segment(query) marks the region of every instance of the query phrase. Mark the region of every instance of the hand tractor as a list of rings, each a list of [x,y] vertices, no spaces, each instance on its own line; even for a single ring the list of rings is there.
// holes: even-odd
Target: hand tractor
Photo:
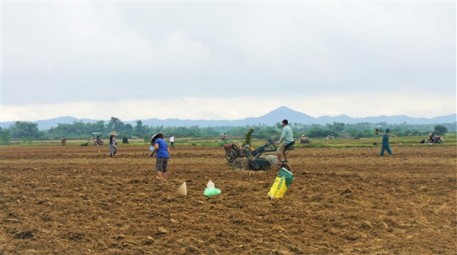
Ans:
[[[275,143],[270,139],[265,145],[259,147],[251,152],[247,150],[249,152],[244,152],[245,157],[239,157],[233,160],[232,165],[234,170],[251,170],[255,171],[264,170],[269,170],[273,166],[277,165],[281,168],[283,167],[290,170],[289,166],[284,162],[278,163],[278,159],[275,153],[277,151],[277,147]],[[285,153],[290,150],[292,150],[295,142],[292,142],[286,145]],[[274,152],[274,154],[270,154],[268,155],[262,156],[263,153],[267,153],[269,152]]]

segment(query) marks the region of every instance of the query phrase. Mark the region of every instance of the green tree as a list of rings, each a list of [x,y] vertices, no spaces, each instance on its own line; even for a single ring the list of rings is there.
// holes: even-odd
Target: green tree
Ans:
[[[441,125],[438,125],[434,127],[434,133],[438,135],[443,135],[448,132],[447,128],[445,126]]]
[[[147,133],[146,132],[146,128],[143,124],[141,120],[137,120],[139,121],[136,121],[136,127],[135,125],[133,133],[135,136],[142,137]]]
[[[108,130],[109,131],[113,131],[122,132],[123,128],[124,128],[124,124],[120,119],[115,117],[111,117],[110,121],[107,126]]]
[[[327,129],[337,132],[342,132],[344,130],[345,124],[346,123],[334,122],[332,123],[334,124],[327,124]]]
[[[8,144],[11,139],[9,130],[8,129],[4,129],[0,128],[0,144]]]
[[[87,129],[87,125],[85,123],[81,122],[73,122],[73,124],[71,126],[71,131],[78,137],[82,137],[89,133]]]
[[[133,132],[133,126],[130,124],[125,124],[121,132],[124,133],[126,133],[130,136],[132,136]]]
[[[259,139],[266,139],[264,140],[272,139],[277,135],[277,131],[276,127],[268,126],[266,126],[261,128],[255,129],[255,132],[253,133],[253,137]],[[295,133],[295,130],[294,131]]]
[[[38,129],[38,123],[20,121],[16,121],[14,125],[10,127],[11,136],[12,138],[27,139],[35,139],[40,138],[40,133]]]
[[[100,120],[93,123],[88,123],[87,125],[87,129],[88,133],[101,132],[107,132],[104,121]]]

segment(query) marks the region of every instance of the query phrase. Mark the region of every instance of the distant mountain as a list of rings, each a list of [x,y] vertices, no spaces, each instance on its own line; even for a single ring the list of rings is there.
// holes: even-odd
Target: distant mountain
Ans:
[[[63,117],[60,117],[51,119],[34,121],[33,122],[38,124],[38,128],[41,130],[45,130],[49,129],[53,127],[57,127],[59,123],[64,124],[71,124],[75,122],[91,123],[95,123],[99,120],[83,119],[78,119],[73,117],[67,116]],[[11,121],[9,122],[0,122],[0,127],[3,128],[7,128],[15,123],[17,121]]]
[[[237,120],[191,120],[169,119],[162,120],[158,119],[148,119],[143,121],[143,124],[148,125],[181,126],[199,126],[203,127],[210,126],[235,126],[258,125],[273,125],[280,122],[284,119],[288,119],[290,123],[311,124],[324,124],[336,122],[351,124],[364,122],[373,123],[379,123],[384,122],[390,124],[399,124],[403,123],[414,124],[429,124],[452,123],[456,122],[457,115],[455,114],[430,118],[415,118],[404,115],[368,117],[362,118],[355,118],[345,115],[341,115],[333,117],[329,116],[324,116],[316,118],[300,112],[296,111],[284,106],[282,106],[266,114],[259,117],[253,117]]]
[[[284,119],[288,119],[292,123],[301,123],[306,124],[315,122],[315,118],[303,113],[296,111],[284,106],[282,106],[262,116],[255,118],[247,118],[242,120],[249,125],[264,124],[269,125],[273,125],[276,123],[280,122]]]
[[[39,129],[43,130],[50,129],[50,128],[58,126],[59,123],[66,124],[71,124],[75,122],[90,123],[94,123],[98,120],[84,119],[78,119],[73,117],[67,116],[65,117],[61,117],[47,120],[43,120],[37,121],[36,122],[38,125]]]
[[[403,123],[412,124],[431,124],[452,123],[456,122],[457,115],[453,114],[431,118],[415,118],[404,115],[368,117],[360,118],[355,118],[345,115],[333,116],[324,116],[316,118],[300,112],[291,109],[285,106],[282,106],[264,115],[257,117],[252,117],[236,120],[211,120],[167,119],[163,120],[154,118],[142,120],[144,125],[153,126],[183,126],[187,127],[192,126],[208,127],[223,126],[235,126],[258,125],[273,125],[280,122],[284,119],[288,119],[290,123],[311,124],[323,124],[337,122],[351,124],[364,122],[373,123],[399,124]],[[56,126],[60,123],[65,124],[71,124],[75,122],[94,123],[98,120],[86,119],[79,119],[67,116],[52,119],[35,121],[37,123],[40,130],[45,130]],[[0,122],[0,127],[6,128],[15,123],[13,122]],[[136,120],[134,121],[122,121],[127,124],[136,125]],[[105,120],[106,124],[110,120]]]
[[[277,123],[282,121],[284,119],[298,120],[302,121],[296,123],[311,123],[316,119],[301,112],[296,111],[284,106],[282,106],[266,114],[259,117],[251,117],[238,120],[190,120],[168,119],[163,120],[155,119],[148,119],[143,121],[143,124],[147,125],[182,126],[197,126],[204,127],[211,126],[209,127],[222,126],[235,126],[258,125],[273,125]]]
[[[354,118],[344,115],[333,117],[325,116],[317,118],[315,124],[323,124],[336,122],[340,122],[348,124],[361,123],[361,122],[372,123],[381,123],[383,122],[389,124],[399,124],[403,123],[412,124],[431,124],[452,123],[456,122],[457,114],[453,114],[449,115],[441,116],[430,118],[418,118],[410,117],[405,115],[383,116],[385,115],[374,117]]]
[[[322,116],[316,119],[315,119],[314,123],[317,124],[323,124],[336,122],[343,123],[354,123],[355,119],[349,116],[345,115],[340,115],[338,116],[333,117],[329,116]],[[355,121],[358,122],[363,122],[361,121]]]

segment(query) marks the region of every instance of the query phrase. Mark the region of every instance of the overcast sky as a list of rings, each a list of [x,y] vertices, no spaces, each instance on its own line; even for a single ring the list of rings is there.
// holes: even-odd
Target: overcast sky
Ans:
[[[334,116],[344,114],[354,117],[404,114],[415,117],[431,117],[456,113],[456,1],[406,1],[402,2],[382,1],[329,1],[250,2],[218,1],[133,2],[121,1],[3,1],[1,7],[2,76],[0,121],[37,120],[66,116],[81,118],[108,119],[112,116],[125,120],[154,118],[209,119],[237,119],[260,116],[282,105],[315,117],[326,115]]]

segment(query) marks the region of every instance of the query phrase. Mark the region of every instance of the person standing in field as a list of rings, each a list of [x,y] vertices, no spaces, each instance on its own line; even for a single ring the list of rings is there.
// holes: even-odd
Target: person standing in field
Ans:
[[[384,152],[387,150],[388,153],[391,157],[392,155],[392,151],[390,147],[389,140],[389,136],[390,130],[388,129],[386,129],[382,139],[382,148],[380,154],[381,157],[384,156]]]
[[[171,146],[172,150],[174,148],[174,144],[175,140],[174,142],[175,138],[173,134],[169,139]]]
[[[284,119],[281,124],[282,126],[282,132],[280,138],[278,142],[275,143],[280,144],[277,150],[278,164],[280,165],[285,162],[287,162],[287,158],[285,154],[285,150],[287,145],[293,142],[294,142],[293,134],[293,130],[292,129],[288,124],[288,120]],[[284,157],[284,162],[283,160]]]
[[[244,146],[249,146],[249,148],[252,148],[251,140],[252,134],[254,131],[254,129],[250,128],[246,134],[245,137]]]
[[[164,140],[164,137],[162,133],[158,133],[153,137],[151,142],[154,146],[154,150],[156,155],[156,179],[162,180],[165,181],[168,179],[168,161],[170,157],[170,149],[167,144]]]
[[[114,132],[112,132],[110,136],[109,141],[110,157],[111,157],[115,156],[117,152],[117,143],[115,138],[117,134]]]

